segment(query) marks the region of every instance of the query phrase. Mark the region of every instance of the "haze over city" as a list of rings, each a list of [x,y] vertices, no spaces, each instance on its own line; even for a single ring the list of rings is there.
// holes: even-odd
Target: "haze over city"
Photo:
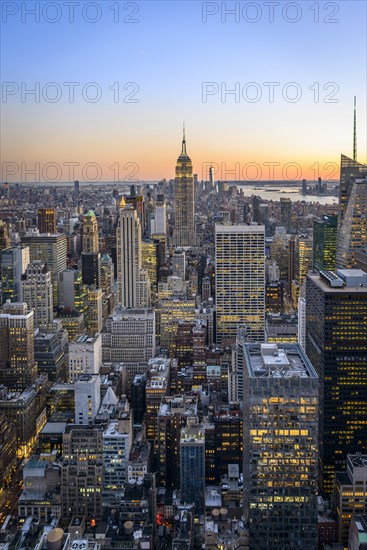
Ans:
[[[155,180],[173,177],[172,159],[185,121],[195,173],[205,180],[204,167],[210,162],[225,166],[228,173],[239,163],[245,179],[269,179],[269,170],[264,163],[279,163],[274,172],[275,179],[284,179],[283,167],[289,163],[298,163],[302,169],[302,178],[314,179],[313,165],[318,162],[322,179],[331,173],[325,163],[339,163],[340,152],[351,154],[353,96],[357,95],[359,124],[358,137],[360,161],[366,159],[366,101],[366,39],[365,35],[366,3],[358,1],[321,4],[317,11],[313,2],[291,3],[229,3],[174,2],[141,2],[128,7],[123,3],[102,3],[84,10],[75,3],[60,3],[59,11],[52,7],[38,13],[33,2],[22,2],[17,12],[10,2],[3,2],[2,65],[3,96],[2,103],[2,162],[26,163],[28,170],[36,164],[80,162],[73,179],[84,180],[81,167],[90,162],[101,165],[101,181],[115,180],[114,164],[136,163],[139,180]],[[64,166],[60,181],[68,181],[69,172]],[[121,168],[120,179],[129,178],[129,170]],[[257,163],[263,171],[256,168],[242,169],[248,163]],[[289,179],[297,178],[298,170],[289,170]],[[22,180],[21,170],[9,180]],[[218,172],[218,179],[234,179],[223,175]]]

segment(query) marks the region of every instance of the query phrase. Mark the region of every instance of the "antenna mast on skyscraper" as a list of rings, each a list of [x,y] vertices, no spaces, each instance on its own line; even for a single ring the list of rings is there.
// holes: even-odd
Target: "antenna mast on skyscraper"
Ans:
[[[356,161],[357,161],[357,144],[356,125],[356,96],[354,96],[354,122],[353,141],[353,160]]]

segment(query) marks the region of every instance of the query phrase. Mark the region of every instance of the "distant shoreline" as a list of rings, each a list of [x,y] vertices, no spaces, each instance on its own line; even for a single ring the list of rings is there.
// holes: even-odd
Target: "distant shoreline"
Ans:
[[[219,183],[225,183],[229,185],[256,186],[256,190],[261,190],[260,184],[263,186],[272,186],[276,185],[293,187],[302,185],[302,181],[276,180],[272,181],[266,180],[251,181],[243,180],[227,180]],[[101,181],[93,182],[79,181],[79,185],[84,187],[89,186],[124,186],[128,187],[132,185],[136,185],[140,186],[145,185],[157,185],[161,180],[142,180],[140,181]],[[34,186],[41,187],[73,187],[75,182],[59,182],[9,182],[10,186],[20,185],[28,187]],[[334,186],[339,184],[339,180],[331,180],[326,183]],[[307,180],[308,185],[317,184],[317,180]],[[167,184],[171,180],[166,180]]]

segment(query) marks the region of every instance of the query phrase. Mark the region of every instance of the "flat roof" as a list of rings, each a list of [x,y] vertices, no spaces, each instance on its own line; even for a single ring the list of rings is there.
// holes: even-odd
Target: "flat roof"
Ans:
[[[244,351],[247,367],[251,378],[261,377],[266,378],[290,378],[294,377],[303,378],[318,378],[317,374],[302,348],[299,344],[285,343],[271,344],[244,344]]]
[[[322,279],[319,274],[312,273],[308,273],[307,277],[311,280],[320,288],[326,293],[333,294],[349,294],[347,293],[367,294],[367,286],[353,286],[350,284],[340,287],[333,287],[328,285],[327,282]],[[362,271],[362,277],[365,272]],[[360,269],[356,271],[361,271]]]
[[[68,422],[54,422],[50,421],[45,424],[45,425],[41,432],[41,434],[55,434],[55,433],[59,434],[63,434],[65,430],[67,423]]]
[[[250,233],[265,233],[265,226],[260,224],[251,224],[241,223],[237,224],[225,223],[215,223],[215,232],[222,233],[245,233],[243,234]]]

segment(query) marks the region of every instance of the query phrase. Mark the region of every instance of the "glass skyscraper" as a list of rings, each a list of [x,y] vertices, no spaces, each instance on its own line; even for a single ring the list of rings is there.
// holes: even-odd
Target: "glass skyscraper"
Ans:
[[[323,215],[321,220],[315,220],[313,227],[313,267],[315,271],[328,270],[335,271],[336,253],[337,229],[337,216],[327,215]]]
[[[337,274],[325,271],[318,274],[308,274],[306,281],[306,352],[321,381],[319,418],[320,452],[319,473],[320,489],[327,493],[331,493],[335,470],[344,470],[347,453],[358,451],[367,453],[367,274],[360,270],[338,270]]]
[[[354,160],[342,155],[341,160],[340,182],[339,193],[339,209],[337,238],[336,261],[336,267],[346,269],[352,268],[356,267],[356,252],[367,245],[367,165],[361,164]]]

